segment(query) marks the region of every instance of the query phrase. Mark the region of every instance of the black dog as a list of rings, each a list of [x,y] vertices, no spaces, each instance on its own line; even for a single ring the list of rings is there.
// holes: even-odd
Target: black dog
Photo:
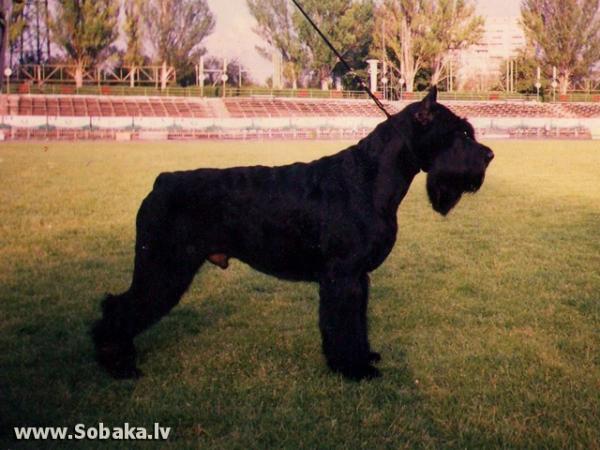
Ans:
[[[118,296],[108,296],[103,304],[103,317],[93,328],[97,359],[114,377],[123,378],[140,376],[135,364],[134,337],[166,315],[178,302],[202,264],[207,260],[225,269],[229,258],[236,258],[263,272],[285,279],[313,281],[320,284],[319,324],[322,336],[322,347],[329,367],[352,379],[372,378],[381,374],[371,363],[380,360],[379,354],[370,350],[367,333],[368,274],[382,264],[394,245],[397,231],[397,210],[413,179],[420,170],[428,171],[427,192],[434,210],[445,215],[455,206],[464,192],[475,192],[482,186],[486,169],[494,155],[490,149],[476,142],[472,126],[436,101],[437,91],[435,86],[423,101],[412,104],[380,125],[359,143],[337,154],[309,163],[297,163],[280,167],[246,167],[221,170],[207,169],[161,174],[156,180],[152,191],[143,202],[137,216],[137,233],[133,279],[129,290]]]

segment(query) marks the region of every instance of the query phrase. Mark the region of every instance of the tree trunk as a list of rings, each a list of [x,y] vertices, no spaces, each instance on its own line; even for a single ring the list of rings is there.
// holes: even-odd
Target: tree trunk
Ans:
[[[320,74],[321,88],[324,92],[325,91],[329,90],[330,76],[330,71],[328,67],[324,67],[320,70]]]
[[[41,64],[42,57],[41,42],[41,38],[40,15],[40,0],[35,0],[35,13],[36,35],[36,63]]]
[[[558,76],[559,86],[559,91],[561,95],[566,95],[567,93],[570,82],[570,73],[569,71],[565,71]]]
[[[405,92],[410,93],[414,92],[414,84],[415,74],[411,75],[409,75],[406,71],[405,74],[405,79],[406,85]]]
[[[79,61],[80,62],[76,62],[75,75],[74,79],[75,77],[76,88],[80,88],[83,87],[83,69],[84,71],[83,63]]]
[[[24,62],[24,39],[25,31],[20,35],[19,40],[19,59],[18,63],[21,64]],[[11,63],[12,65],[12,60]]]
[[[49,63],[51,59],[51,51],[50,30],[50,17],[48,0],[45,0],[45,15],[46,39],[47,53],[47,57],[46,61]]]
[[[403,19],[401,32],[402,36],[402,45],[401,66],[401,74],[404,78],[406,83],[406,92],[410,93],[414,92],[414,86],[415,78],[420,66],[415,60],[412,45],[412,39],[406,19]]]
[[[412,52],[404,52],[405,54],[403,60],[401,75],[404,77],[406,85],[406,92],[410,93],[414,92],[414,87],[416,75],[419,69],[419,67],[414,60],[412,56]]]
[[[431,77],[431,85],[434,86],[439,84],[442,78],[442,74],[445,67],[444,61],[443,60],[439,60],[434,63],[432,76]]]
[[[10,16],[10,6],[12,2],[5,0],[0,0],[0,92],[3,87],[4,83],[4,78],[5,62],[8,46],[8,23]]]

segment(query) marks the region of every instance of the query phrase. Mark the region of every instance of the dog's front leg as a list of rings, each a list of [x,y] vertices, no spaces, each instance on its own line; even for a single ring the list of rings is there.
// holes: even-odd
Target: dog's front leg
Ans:
[[[368,277],[365,273],[357,276],[335,275],[324,276],[320,283],[320,296],[319,323],[322,336],[323,351],[329,366],[332,370],[339,372],[348,378],[355,380],[374,378],[381,375],[377,369],[369,364],[372,359],[367,338],[366,321],[366,306],[368,295]]]

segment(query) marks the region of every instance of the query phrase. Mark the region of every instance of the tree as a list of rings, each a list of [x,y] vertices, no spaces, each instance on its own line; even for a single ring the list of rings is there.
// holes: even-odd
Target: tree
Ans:
[[[374,6],[372,0],[305,0],[302,5],[316,24],[353,68],[364,67],[373,34],[373,23],[372,19]],[[309,65],[317,73],[323,87],[339,63],[335,55],[301,14],[297,10],[294,14],[294,22],[298,32],[298,36],[303,48],[309,54]],[[337,69],[336,73],[341,74],[342,70]]]
[[[600,0],[523,0],[521,7],[521,22],[529,43],[536,48],[536,58],[548,77],[552,76],[552,67],[556,67],[558,77],[560,93],[565,94],[573,77],[583,77],[589,75],[593,67],[600,59],[600,16],[599,12]]]
[[[414,92],[414,81],[417,74],[426,65],[427,55],[426,50],[427,46],[428,20],[426,9],[426,0],[384,0],[375,11],[375,33],[373,54],[383,54],[384,59],[395,73],[405,80],[407,92]]]
[[[7,2],[12,4],[12,8],[10,16],[8,39],[9,61],[9,65],[13,65],[13,56],[15,51],[19,50],[19,63],[25,63],[24,46],[25,34],[28,24],[28,20],[25,9],[26,5],[25,0],[20,0],[18,1]]]
[[[438,84],[449,61],[452,51],[463,49],[479,41],[483,33],[483,18],[474,15],[475,7],[469,0],[384,0],[376,12],[376,20],[373,55],[383,54],[384,59],[396,73],[404,78],[407,92],[413,92],[416,75],[425,70],[431,73],[431,84]]]
[[[266,59],[271,60],[273,51],[278,51],[282,54],[284,78],[289,81],[292,87],[296,89],[303,65],[306,60],[306,53],[303,49],[298,39],[298,33],[293,20],[294,11],[289,0],[246,0],[250,12],[257,22],[254,32],[267,43],[268,47],[256,46],[258,53]]]
[[[35,64],[40,64],[50,59],[50,41],[49,18],[49,9],[48,0],[21,0],[13,2],[20,5],[22,12],[21,17],[26,23],[23,32],[27,37],[27,51],[20,51],[20,59],[22,63],[26,59]]]
[[[12,66],[14,62],[14,55],[18,54],[18,64],[24,64],[29,63],[40,64],[50,59],[50,40],[48,1],[38,0],[15,0],[6,2],[12,6],[12,10],[10,17],[8,42],[9,62]]]
[[[140,66],[144,64],[145,58],[143,52],[143,32],[142,9],[143,5],[142,0],[125,0],[124,7],[125,16],[124,33],[127,40],[127,46],[123,60],[126,66]]]
[[[193,72],[194,63],[207,51],[202,45],[202,41],[214,30],[215,22],[213,15],[209,8],[206,0],[151,0],[146,2],[145,10],[146,24],[149,36],[154,48],[154,57],[157,63],[161,64],[165,62],[169,65],[174,66],[179,76],[186,77]]]
[[[119,0],[58,0],[56,14],[51,23],[52,32],[56,43],[65,51],[68,57],[76,66],[75,78],[78,88],[83,84],[83,71],[84,67],[97,64],[105,58],[112,43],[116,40],[118,33],[117,27],[119,6]]]
[[[477,43],[482,37],[484,29],[484,19],[480,16],[474,16],[475,6],[467,0],[437,0],[426,3],[427,15],[430,19],[430,27],[425,38],[425,51],[427,55],[427,61],[432,72],[431,84],[436,85],[441,81],[443,72],[448,64],[452,51],[460,50]]]

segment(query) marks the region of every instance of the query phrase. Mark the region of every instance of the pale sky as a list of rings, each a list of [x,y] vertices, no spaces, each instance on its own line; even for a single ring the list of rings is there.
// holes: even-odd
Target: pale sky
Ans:
[[[239,59],[251,72],[255,81],[262,83],[271,75],[271,63],[259,55],[255,49],[255,45],[261,44],[261,40],[252,30],[256,23],[248,11],[246,0],[207,0],[211,10],[215,16],[216,20],[215,30],[205,41],[209,54],[214,56]],[[520,0],[476,0],[478,13],[484,16],[495,17],[505,17],[518,16]]]

